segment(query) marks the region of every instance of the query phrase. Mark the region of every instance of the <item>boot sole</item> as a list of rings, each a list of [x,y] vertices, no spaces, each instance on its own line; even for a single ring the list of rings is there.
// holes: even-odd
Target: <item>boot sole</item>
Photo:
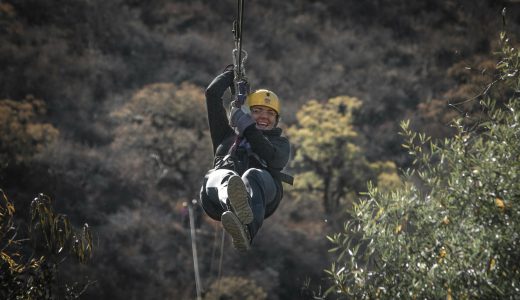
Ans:
[[[230,178],[228,182],[227,193],[228,191],[228,197],[230,204],[234,211],[236,215],[242,224],[250,224],[253,220],[253,215],[248,199],[249,199],[249,195],[241,178],[235,175]]]
[[[232,238],[234,248],[239,251],[244,252],[250,249],[250,243],[249,238],[247,234],[243,225],[238,218],[232,211],[227,211],[222,214],[221,219],[222,224],[226,232],[230,234]]]

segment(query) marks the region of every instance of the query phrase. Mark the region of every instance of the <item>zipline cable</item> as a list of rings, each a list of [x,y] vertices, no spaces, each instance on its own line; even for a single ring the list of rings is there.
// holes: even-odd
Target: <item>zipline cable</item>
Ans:
[[[233,56],[234,74],[234,90],[236,94],[234,103],[235,107],[240,107],[244,104],[245,100],[250,89],[245,72],[245,63],[247,59],[247,52],[242,47],[243,38],[243,34],[244,4],[245,0],[238,0],[237,15],[238,13],[238,20],[235,20],[233,24],[233,30],[235,45],[235,47],[232,52]]]
[[[242,45],[243,35],[242,36],[244,9],[244,0],[237,0],[237,19],[233,23],[233,31],[235,44],[235,48],[233,50],[233,56],[235,71],[235,83],[245,79],[245,70],[244,65],[247,58],[247,52],[242,49]],[[241,55],[244,54],[244,57]]]
[[[245,0],[238,0],[237,5],[237,19],[233,23],[233,30],[235,45],[235,47],[232,52],[233,56],[234,74],[234,83],[232,91],[236,94],[233,95],[234,101],[230,104],[234,107],[244,109],[243,105],[250,91],[250,86],[245,73],[245,64],[248,54],[242,47],[243,33],[244,5]],[[238,147],[242,140],[242,139],[238,134],[233,144],[228,151],[228,155],[232,155]]]

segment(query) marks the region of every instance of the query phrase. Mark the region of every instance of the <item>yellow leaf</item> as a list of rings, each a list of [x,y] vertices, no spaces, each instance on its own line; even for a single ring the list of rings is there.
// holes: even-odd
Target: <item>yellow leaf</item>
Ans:
[[[495,267],[496,262],[494,258],[491,258],[489,262],[488,272],[489,271],[490,271],[494,269]]]
[[[503,200],[497,197],[495,200],[495,204],[498,209],[502,212],[505,210],[505,204]]]
[[[399,224],[395,227],[394,233],[395,231],[395,234],[399,234],[402,230],[402,226],[403,225]]]
[[[443,247],[442,246],[439,252],[439,258],[443,258],[447,256],[446,255],[447,253],[445,248]]]
[[[3,252],[0,253],[0,258],[8,263],[10,269],[14,271],[15,271],[19,270],[20,266],[20,265],[15,262],[7,253]]]
[[[384,212],[384,208],[382,206],[378,211],[375,217],[375,220],[379,219],[383,213]]]

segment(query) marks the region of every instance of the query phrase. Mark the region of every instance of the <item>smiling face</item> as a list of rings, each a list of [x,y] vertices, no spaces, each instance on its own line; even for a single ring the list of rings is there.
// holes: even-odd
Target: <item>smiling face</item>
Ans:
[[[277,122],[277,112],[272,109],[268,107],[259,105],[251,107],[251,114],[256,123],[256,127],[261,130],[269,130],[274,128]]]

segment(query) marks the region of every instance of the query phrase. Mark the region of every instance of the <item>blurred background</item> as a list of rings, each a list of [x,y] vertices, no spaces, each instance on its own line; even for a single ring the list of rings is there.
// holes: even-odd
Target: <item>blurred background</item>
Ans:
[[[64,261],[58,282],[90,283],[81,299],[194,299],[196,295],[190,233],[184,203],[197,199],[202,177],[212,164],[212,152],[207,125],[204,89],[232,60],[233,38],[232,23],[236,16],[236,1],[116,0],[1,0],[0,5],[0,186],[15,205],[19,225],[28,221],[31,200],[40,192],[52,197],[54,209],[67,215],[77,227],[87,222],[94,233],[94,250],[92,260],[84,266],[70,260]],[[343,212],[365,188],[366,180],[382,181],[381,173],[395,174],[411,165],[398,134],[400,120],[411,119],[411,126],[438,139],[452,134],[448,123],[460,111],[449,107],[482,92],[482,85],[492,74],[499,31],[505,28],[516,42],[520,36],[520,2],[511,0],[442,0],[290,1],[254,0],[245,2],[243,46],[249,54],[245,69],[253,88],[270,88],[282,98],[282,126],[293,144],[294,160],[288,170],[302,178],[294,187],[286,186],[286,194],[277,212],[265,222],[250,252],[241,255],[232,248],[229,237],[221,248],[221,226],[195,209],[198,218],[197,245],[202,292],[207,299],[217,299],[216,291],[246,286],[254,299],[308,299],[319,290],[329,286],[322,271],[330,265],[328,235],[342,228]],[[356,157],[337,157],[341,163],[361,157],[366,165],[345,165],[341,174],[309,169],[297,152],[306,150],[303,116],[327,116],[327,109],[344,105],[353,110],[346,120],[356,137],[348,142],[355,146]],[[335,191],[324,188],[327,178],[340,178]],[[507,21],[504,26],[500,12],[507,7]],[[224,252],[220,268],[220,251]]]

